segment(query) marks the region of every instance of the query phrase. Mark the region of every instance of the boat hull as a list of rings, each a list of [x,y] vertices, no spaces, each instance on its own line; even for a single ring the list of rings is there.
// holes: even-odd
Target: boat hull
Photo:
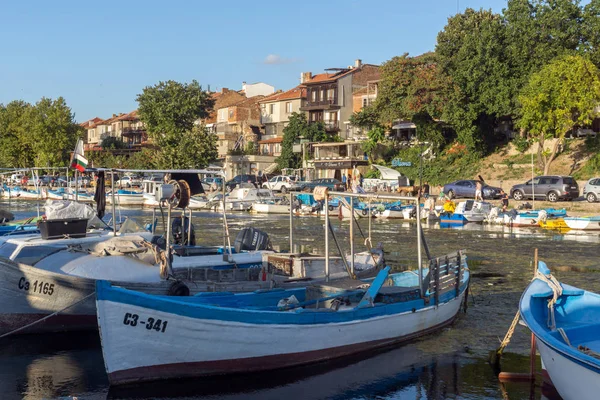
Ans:
[[[255,203],[252,206],[251,211],[255,213],[274,214],[289,214],[290,210],[290,205],[279,204]]]
[[[596,219],[586,218],[564,218],[564,222],[570,229],[579,230],[600,230],[600,219],[594,218]]]
[[[595,370],[585,366],[553,348],[538,338],[537,345],[544,366],[555,388],[564,400],[597,400],[600,392],[600,380],[598,375],[600,372],[597,368]]]
[[[246,323],[208,318],[194,318],[101,297],[97,301],[104,357],[110,383],[114,385],[153,380],[261,371],[322,361],[399,343],[434,331],[452,322],[459,311],[464,291],[460,295],[447,303],[406,312],[338,323],[305,324],[288,324]],[[131,327],[131,318],[134,314],[147,324]],[[160,329],[146,327],[151,318],[155,322],[161,319]],[[165,320],[168,325],[163,331]]]
[[[0,303],[2,307],[0,311],[0,335],[15,330],[61,310],[61,313],[18,333],[30,333],[53,332],[97,329],[95,300],[93,294],[95,290],[95,279],[72,276],[43,270],[23,264],[10,263],[0,260]],[[191,294],[210,291],[231,291],[240,292],[251,291],[268,287],[270,282],[257,281],[215,282],[207,281],[187,285]],[[167,295],[175,280],[146,283],[124,282],[114,282],[115,285],[150,294]]]

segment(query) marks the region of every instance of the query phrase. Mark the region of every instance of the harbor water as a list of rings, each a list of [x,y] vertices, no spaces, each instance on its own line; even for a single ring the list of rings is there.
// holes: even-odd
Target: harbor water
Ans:
[[[600,292],[600,269],[598,254],[600,233],[580,234],[561,234],[534,228],[513,228],[472,224],[456,228],[433,225],[424,225],[425,240],[433,256],[439,256],[461,249],[466,250],[472,277],[468,307],[449,328],[394,348],[320,364],[256,374],[155,383],[116,389],[109,388],[97,332],[13,336],[0,340],[0,399],[102,399],[106,398],[199,399],[525,399],[558,398],[551,390],[523,383],[500,384],[488,360],[489,352],[497,348],[515,314],[521,294],[532,277],[533,248],[538,248],[540,259],[546,262],[558,280],[591,291]],[[396,270],[416,268],[416,223],[399,220],[372,220],[372,244],[382,243],[387,263]],[[289,216],[257,215],[231,212],[227,217],[232,237],[242,228],[251,226],[267,232],[276,248],[287,251],[289,247]],[[294,240],[300,251],[324,252],[323,220],[315,217],[294,217]],[[529,367],[529,331],[519,325],[502,360],[502,370],[514,372],[527,372]],[[222,245],[222,216],[215,213],[197,212],[193,214],[197,244]],[[12,211],[17,219],[37,215],[36,204],[24,202],[0,202],[0,208]],[[331,217],[332,224],[344,251],[348,252],[349,221]],[[131,217],[141,223],[151,223],[152,210],[120,209],[116,217]],[[361,252],[369,230],[368,219],[360,219],[361,231],[355,229],[355,248]]]

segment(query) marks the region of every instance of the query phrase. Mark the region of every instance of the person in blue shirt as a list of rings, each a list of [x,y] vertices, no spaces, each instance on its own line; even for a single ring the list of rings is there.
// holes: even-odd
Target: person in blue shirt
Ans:
[[[347,189],[347,177],[345,173],[342,176],[342,182],[344,186],[345,189]]]

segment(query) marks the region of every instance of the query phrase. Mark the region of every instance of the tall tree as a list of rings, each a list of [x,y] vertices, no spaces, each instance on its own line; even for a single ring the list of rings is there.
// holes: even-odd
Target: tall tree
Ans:
[[[537,72],[533,74],[519,97],[519,101],[521,105],[521,118],[518,122],[519,126],[534,134],[539,143],[538,158],[544,170],[544,174],[548,174],[550,165],[556,157],[560,148],[564,143],[565,134],[574,127],[588,125],[597,114],[595,110],[600,101],[600,71],[592,62],[580,56],[561,56]],[[557,138],[550,152],[544,151],[545,140],[551,138]]]
[[[293,153],[293,146],[302,138],[312,142],[319,141],[329,141],[334,140],[334,137],[326,132],[322,123],[309,123],[306,118],[305,114],[294,112],[289,118],[288,124],[283,130],[283,139],[281,147],[281,155],[276,159],[280,169],[287,168],[300,168],[302,164],[300,153]]]
[[[444,119],[453,125],[460,141],[472,150],[482,149],[483,142],[491,135],[490,122],[499,116],[510,115],[511,97],[506,85],[510,78],[510,67],[505,63],[506,28],[500,15],[487,10],[476,11],[468,8],[464,13],[450,18],[447,24],[437,37],[436,54],[442,71],[454,82],[444,109]]]
[[[160,154],[158,158],[161,166],[171,168],[204,167],[216,157],[216,138],[206,133],[203,127],[195,128],[196,120],[207,118],[214,105],[214,101],[207,92],[203,91],[197,80],[187,84],[173,81],[161,82],[154,86],[144,88],[142,93],[137,96],[140,118],[145,124],[149,135],[158,147]]]
[[[510,114],[515,115],[518,111],[517,97],[520,91],[527,83],[531,75],[539,70],[558,56],[575,53],[582,50],[582,43],[584,39],[583,11],[579,4],[579,0],[509,0],[503,12],[506,29],[506,38],[505,61],[511,70],[510,78],[506,81],[510,102]]]
[[[596,66],[600,67],[600,0],[592,0],[587,4],[586,4],[583,10],[583,26],[582,24],[583,42],[582,51],[589,56],[589,57]]]
[[[29,143],[35,155],[34,165],[39,166],[65,166],[69,159],[69,153],[73,150],[78,139],[83,136],[83,128],[74,122],[74,115],[62,96],[54,100],[47,98],[43,98],[33,107],[28,115],[28,119],[27,124]]]
[[[5,106],[0,105],[0,165],[3,167],[27,167],[33,165],[33,151],[31,147],[31,141],[28,137],[29,132],[27,128],[28,119],[32,109],[31,105],[23,101],[13,101]]]

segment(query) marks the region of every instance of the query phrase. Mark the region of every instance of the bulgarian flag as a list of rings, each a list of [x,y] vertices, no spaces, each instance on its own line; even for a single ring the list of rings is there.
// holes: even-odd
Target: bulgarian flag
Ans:
[[[88,160],[84,157],[83,146],[83,140],[79,139],[76,145],[76,147],[71,160],[71,167],[81,172],[84,172],[88,164]]]

